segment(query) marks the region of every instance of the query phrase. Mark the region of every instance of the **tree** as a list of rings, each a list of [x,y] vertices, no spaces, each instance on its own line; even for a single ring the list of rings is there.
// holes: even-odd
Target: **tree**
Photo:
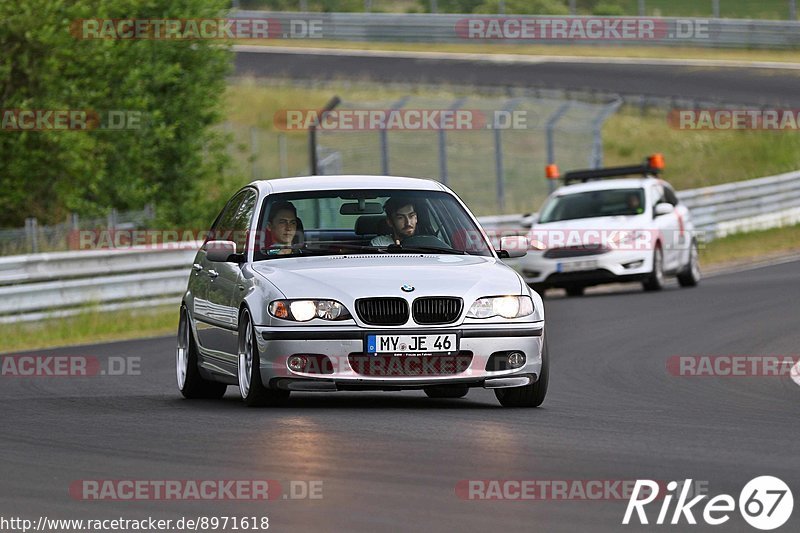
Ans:
[[[221,119],[220,102],[231,61],[230,50],[222,41],[138,39],[134,40],[82,39],[74,31],[79,19],[191,19],[224,17],[228,2],[221,0],[28,0],[0,3],[0,98],[3,110],[88,110],[104,116],[113,111],[138,114],[142,119],[138,129],[75,131],[0,131],[0,226],[20,226],[26,216],[36,216],[45,222],[62,221],[69,210],[96,215],[111,207],[131,209],[155,202],[162,220],[172,223],[186,223],[192,211],[181,208],[195,193],[192,186],[225,168],[224,150],[212,126]]]

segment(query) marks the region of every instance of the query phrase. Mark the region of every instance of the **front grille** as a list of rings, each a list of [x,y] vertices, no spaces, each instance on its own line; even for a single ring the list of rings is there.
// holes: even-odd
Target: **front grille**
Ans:
[[[412,305],[413,317],[415,322],[422,325],[426,325],[447,324],[456,321],[460,315],[462,310],[463,302],[461,298],[453,297],[423,297],[415,300]]]
[[[409,310],[407,301],[401,298],[390,298],[379,298],[359,299],[355,301],[356,312],[359,318],[367,324],[385,326],[402,325],[407,322],[409,314]]]
[[[542,257],[549,258],[564,258],[597,255],[608,252],[609,250],[605,245],[599,244],[588,244],[582,245],[552,248],[545,251]]]
[[[349,353],[348,360],[350,365],[354,372],[360,375],[376,377],[423,377],[459,374],[467,370],[472,362],[473,356],[472,351],[461,351],[456,354],[450,355],[372,355],[361,353]]]

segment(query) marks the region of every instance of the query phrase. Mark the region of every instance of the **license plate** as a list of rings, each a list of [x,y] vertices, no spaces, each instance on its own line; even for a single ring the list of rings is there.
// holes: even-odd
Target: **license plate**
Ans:
[[[458,351],[457,338],[455,334],[434,334],[432,335],[368,335],[366,353],[401,353],[405,354],[422,353],[445,353]]]
[[[587,260],[583,261],[578,261],[562,263],[558,263],[557,268],[557,272],[570,272],[596,269],[598,264],[596,260]]]

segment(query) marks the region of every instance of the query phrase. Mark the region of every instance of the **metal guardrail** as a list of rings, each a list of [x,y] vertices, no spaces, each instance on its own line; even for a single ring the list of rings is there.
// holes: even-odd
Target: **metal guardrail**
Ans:
[[[0,323],[36,320],[49,316],[66,316],[84,311],[92,305],[94,309],[111,310],[123,307],[140,307],[177,302],[186,288],[191,264],[201,241],[180,243],[177,247],[152,247],[47,253],[4,257],[0,258]]]
[[[93,305],[103,310],[126,309],[166,304],[176,305],[187,284],[190,266],[200,242],[183,243],[181,248],[136,248],[38,254],[0,258],[0,324],[76,314]],[[779,175],[678,192],[678,196],[691,210],[696,227],[709,240],[733,233],[800,223],[800,170]],[[479,217],[480,222],[497,238],[500,230],[520,230],[531,223],[535,214]]]
[[[466,14],[341,13],[306,13],[247,11],[234,11],[232,18],[267,18],[280,29],[285,38],[305,38],[313,44],[314,39],[377,42],[411,42],[434,43],[475,42],[513,42],[505,39],[489,39],[479,40],[466,38],[467,23],[472,19],[535,19],[596,20],[610,17],[534,16]],[[706,18],[644,17],[657,22],[652,37],[614,39],[612,35],[601,40],[618,45],[700,46],[705,47],[800,48],[800,22],[790,21]],[[524,39],[513,41],[546,44],[569,44],[599,42],[576,38]],[[636,19],[640,17],[613,17],[621,19]]]

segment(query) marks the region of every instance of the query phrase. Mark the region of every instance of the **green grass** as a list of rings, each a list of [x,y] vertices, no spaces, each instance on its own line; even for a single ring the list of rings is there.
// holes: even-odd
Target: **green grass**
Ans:
[[[635,162],[644,155],[660,151],[665,155],[666,167],[663,177],[679,190],[719,184],[787,172],[800,168],[800,131],[692,131],[675,129],[668,124],[665,110],[650,110],[643,114],[638,110],[631,107],[625,107],[608,120],[603,129],[605,164],[611,166]]]
[[[779,19],[788,20],[789,10],[788,0],[720,0],[720,16],[724,18]],[[687,17],[712,17],[712,0],[646,0],[646,16]],[[605,2],[619,5],[626,15],[638,15],[638,0],[616,0]]]
[[[723,264],[763,260],[772,255],[794,252],[800,253],[800,225],[729,235],[720,239],[714,240],[704,246],[700,251],[700,261],[702,267],[725,265]]]
[[[607,44],[578,44],[574,45],[509,43],[481,41],[458,43],[437,43],[433,45],[425,43],[373,42],[351,42],[313,39],[315,40],[262,40],[244,41],[236,44],[305,48],[336,48],[362,50],[414,51],[423,52],[489,54],[511,54],[543,56],[622,57],[636,58],[679,59],[711,59],[715,60],[800,62],[800,53],[796,50],[718,49],[670,46],[635,46]]]
[[[664,177],[680,190],[754,178],[800,169],[800,132],[738,131],[727,132],[677,130],[668,125],[666,110],[624,107],[604,124],[603,133],[605,165],[634,164],[650,153],[662,152],[668,164]],[[465,108],[496,108],[507,99],[500,95],[491,101],[467,88],[452,87],[395,89],[364,82],[334,82],[323,88],[310,88],[283,84],[261,85],[252,79],[230,85],[226,96],[227,117],[238,140],[235,158],[239,176],[216,180],[205,189],[218,191],[219,201],[249,180],[251,173],[249,128],[259,128],[255,175],[260,178],[279,178],[278,137],[284,135],[288,148],[288,176],[308,173],[308,136],[306,131],[281,132],[273,126],[273,117],[277,110],[320,108],[333,94],[358,107],[386,107],[404,95],[413,94],[413,106],[443,106],[460,96],[469,96]],[[449,183],[478,215],[499,214],[495,193],[494,144],[491,132],[448,132],[448,169],[451,179]],[[536,211],[547,194],[547,184],[542,177],[545,158],[544,133],[539,129],[534,132],[508,132],[503,134],[504,165],[506,188],[505,214]],[[437,132],[391,132],[390,137],[390,173],[434,177],[439,174]],[[344,173],[380,173],[378,133],[373,132],[325,133],[327,144],[346,149]],[[557,159],[562,171],[588,166],[590,139],[585,116],[576,116],[561,123],[570,130],[569,137],[558,137]],[[533,103],[522,106],[538,119],[537,129],[558,104]]]
[[[88,309],[83,313],[70,317],[0,325],[0,353],[112,341],[164,335],[176,333],[179,315],[178,305],[136,311],[123,311],[105,312]]]

